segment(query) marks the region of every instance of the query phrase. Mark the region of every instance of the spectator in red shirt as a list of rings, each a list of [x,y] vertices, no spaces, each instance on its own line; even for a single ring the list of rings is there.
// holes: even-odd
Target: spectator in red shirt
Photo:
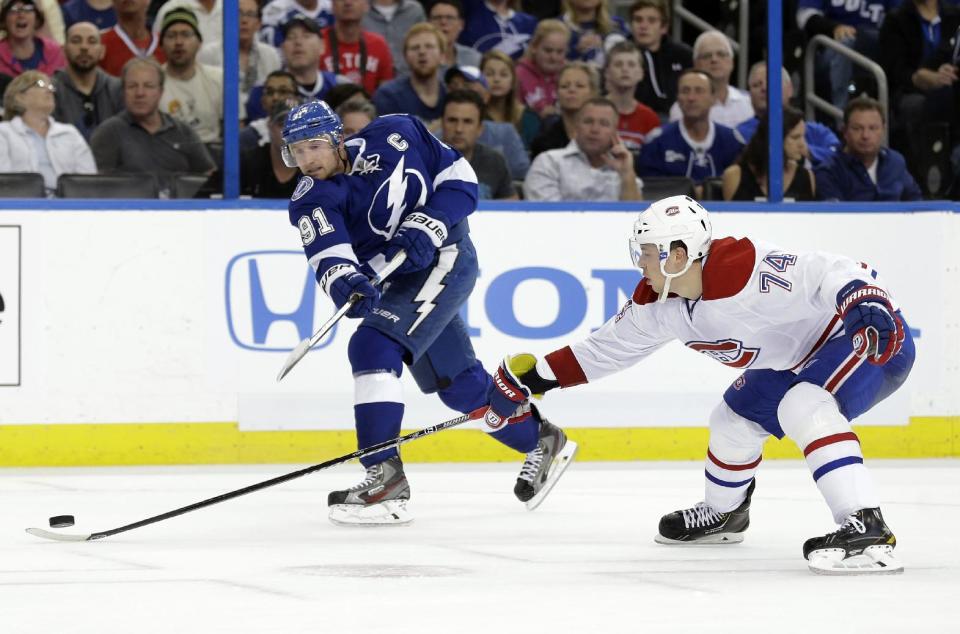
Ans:
[[[321,60],[321,69],[349,78],[349,82],[361,85],[369,94],[373,94],[381,83],[393,78],[393,60],[386,40],[381,35],[361,29],[361,21],[369,10],[369,0],[333,0],[334,25],[325,29],[323,33],[325,53]]]
[[[108,74],[119,77],[126,62],[133,58],[147,58],[151,57],[161,64],[167,60],[159,44],[159,36],[151,31],[148,26],[146,16],[150,0],[112,0],[117,17],[117,24],[102,32],[101,41],[106,51],[99,65]]]
[[[630,41],[622,41],[613,46],[608,53],[604,73],[605,85],[608,99],[615,104],[619,115],[618,134],[628,149],[636,152],[642,147],[647,133],[660,126],[660,119],[653,110],[635,99],[636,86],[643,80],[643,64],[639,48]]]

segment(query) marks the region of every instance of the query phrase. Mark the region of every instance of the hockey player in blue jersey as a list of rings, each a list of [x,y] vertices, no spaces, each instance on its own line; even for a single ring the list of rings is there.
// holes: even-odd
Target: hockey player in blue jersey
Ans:
[[[324,101],[311,101],[292,110],[283,130],[283,160],[304,172],[289,205],[290,222],[299,229],[305,253],[324,292],[340,307],[359,294],[346,316],[363,319],[348,345],[348,355],[355,382],[355,421],[360,449],[398,437],[404,412],[400,377],[406,364],[422,392],[436,393],[449,408],[466,413],[487,406],[494,381],[476,358],[459,310],[473,289],[479,268],[467,221],[477,204],[477,181],[471,166],[458,152],[434,138],[416,118],[405,114],[379,117],[354,136],[343,140],[341,120]],[[496,439],[527,456],[514,492],[531,509],[541,502],[574,455],[577,446],[559,428],[542,419],[536,409],[525,405],[506,417],[486,416],[482,427]],[[394,449],[360,459],[367,470],[365,479],[356,486],[329,494],[330,519],[337,524],[392,524],[409,522],[412,518],[406,506],[410,490],[398,452]],[[369,281],[401,251],[407,258],[380,290]]]

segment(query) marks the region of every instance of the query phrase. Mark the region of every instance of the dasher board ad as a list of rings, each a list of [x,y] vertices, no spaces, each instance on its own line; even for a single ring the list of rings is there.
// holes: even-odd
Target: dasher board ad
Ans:
[[[20,344],[20,226],[0,226],[0,386],[18,386],[20,382],[20,363],[21,359]]]

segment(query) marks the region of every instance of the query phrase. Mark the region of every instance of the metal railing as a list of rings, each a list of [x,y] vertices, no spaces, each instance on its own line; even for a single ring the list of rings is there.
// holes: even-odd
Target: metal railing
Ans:
[[[855,64],[865,69],[873,75],[877,84],[877,99],[880,103],[887,120],[884,132],[884,144],[888,144],[888,133],[890,125],[889,116],[889,94],[886,74],[880,65],[862,54],[845,45],[840,43],[825,35],[820,34],[813,37],[807,44],[804,57],[804,85],[805,119],[812,120],[817,109],[823,111],[839,120],[843,118],[843,110],[830,102],[816,95],[814,90],[815,70],[815,61],[817,49],[821,47],[830,49],[848,58]]]
[[[738,41],[727,36],[737,57],[737,80],[736,85],[742,89],[746,88],[747,84],[749,65],[749,0],[740,0],[738,7]],[[683,21],[703,31],[716,30],[717,28],[682,6],[682,0],[674,0],[672,10],[673,19],[672,32],[674,38],[679,39]]]

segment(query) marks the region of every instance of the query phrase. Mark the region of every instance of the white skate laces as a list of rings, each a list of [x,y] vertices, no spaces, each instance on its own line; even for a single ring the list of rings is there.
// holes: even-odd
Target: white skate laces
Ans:
[[[718,512],[704,502],[698,502],[694,508],[682,510],[684,520],[686,528],[694,528],[702,526],[707,526],[710,524],[723,519],[723,514]]]
[[[518,478],[533,483],[536,478],[543,461],[544,444],[539,443],[535,449],[527,454],[526,458]]]
[[[380,476],[381,466],[377,464],[366,469],[366,474],[364,480],[348,489],[348,491],[353,492],[361,490],[376,481]]]
[[[855,514],[852,514],[846,518],[840,529],[841,532],[849,526],[850,526],[856,530],[860,534],[866,533],[866,527],[864,523],[860,520],[859,520]]]

